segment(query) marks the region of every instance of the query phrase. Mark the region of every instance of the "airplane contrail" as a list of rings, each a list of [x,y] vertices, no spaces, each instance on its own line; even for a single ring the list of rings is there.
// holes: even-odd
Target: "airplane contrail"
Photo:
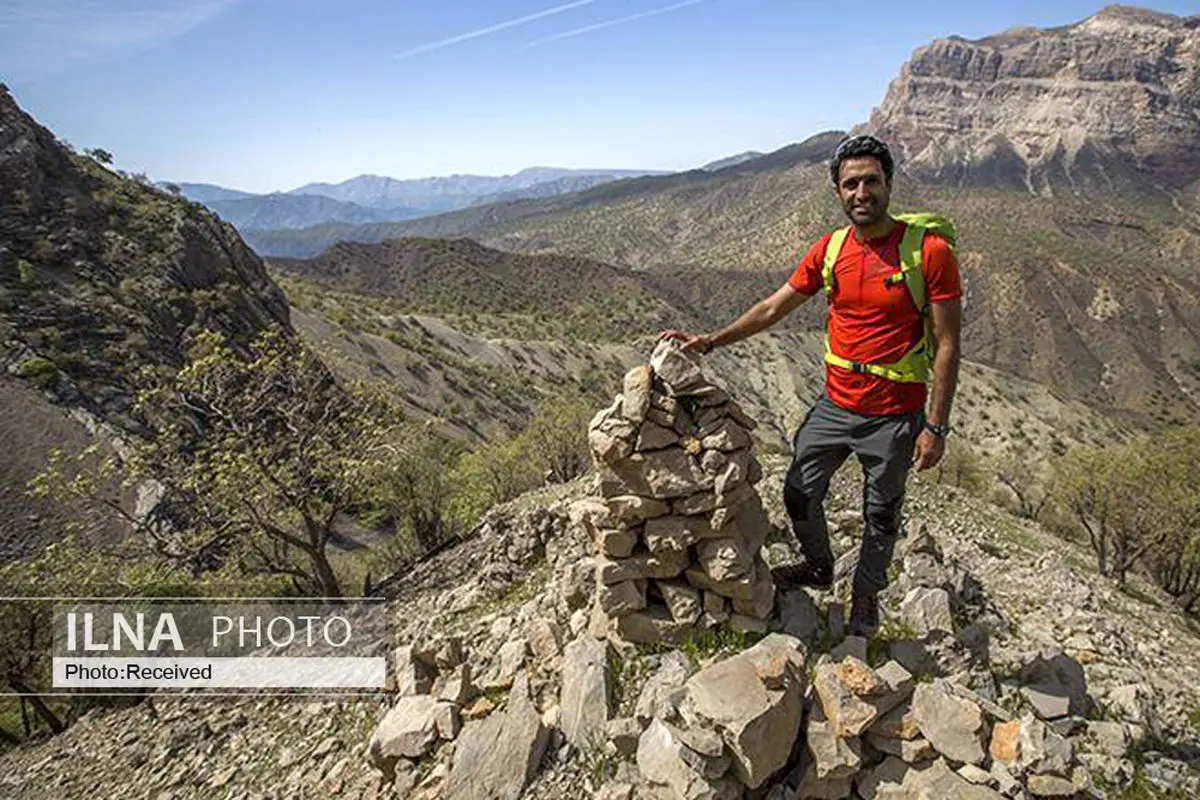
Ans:
[[[648,17],[666,13],[698,4],[706,0],[685,0],[667,6],[649,10],[582,27],[532,41],[525,46],[530,47],[579,35],[589,32],[629,22]]]
[[[484,36],[496,32],[597,2],[599,0],[576,0],[564,4],[528,15],[506,21],[473,31],[418,46],[397,54],[394,58],[401,59],[408,58],[412,56],[437,50],[465,41]]]

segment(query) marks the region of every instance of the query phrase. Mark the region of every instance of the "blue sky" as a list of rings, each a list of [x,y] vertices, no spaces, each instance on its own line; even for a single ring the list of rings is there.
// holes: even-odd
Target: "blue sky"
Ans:
[[[103,147],[115,153],[117,166],[165,180],[212,182],[253,191],[288,189],[309,181],[339,181],[364,172],[406,178],[457,173],[506,174],[533,165],[662,169],[683,169],[746,150],[771,150],[825,129],[846,128],[865,119],[914,48],[951,33],[975,39],[1017,25],[1053,26],[1078,21],[1104,4],[1066,0],[974,4],[928,0],[918,3],[833,3],[798,0],[109,0],[0,0],[0,76],[27,110],[76,147]],[[1162,0],[1151,7],[1180,15],[1198,13],[1197,3]]]

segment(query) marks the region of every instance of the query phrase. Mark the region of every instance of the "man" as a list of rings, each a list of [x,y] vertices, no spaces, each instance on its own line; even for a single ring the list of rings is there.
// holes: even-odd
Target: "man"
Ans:
[[[716,334],[696,335],[674,330],[664,331],[661,337],[681,339],[684,347],[704,352],[742,340],[773,325],[818,292],[827,292],[830,302],[825,389],[796,433],[793,462],[784,481],[784,502],[805,559],[801,564],[778,567],[772,574],[781,590],[803,586],[830,588],[833,576],[833,558],[822,504],[832,476],[852,452],[864,469],[864,532],[853,587],[850,635],[870,636],[879,626],[877,594],[887,586],[887,571],[899,531],[906,476],[911,467],[922,470],[935,466],[943,455],[958,372],[962,289],[952,245],[941,236],[926,229],[922,238],[904,239],[908,225],[888,214],[894,166],[888,147],[876,137],[864,135],[843,139],[829,164],[835,192],[851,224],[849,234],[828,233],[810,248],[785,284]],[[932,366],[933,398],[926,418],[928,361],[919,371],[908,368],[922,355],[926,327],[901,270],[902,241],[919,255],[936,353]],[[831,258],[832,273],[825,269],[827,253]]]

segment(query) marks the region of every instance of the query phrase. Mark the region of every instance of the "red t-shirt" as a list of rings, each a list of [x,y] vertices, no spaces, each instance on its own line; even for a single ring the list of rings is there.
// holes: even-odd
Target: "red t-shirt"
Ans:
[[[888,235],[861,243],[853,231],[846,237],[834,266],[835,286],[829,317],[830,348],[837,355],[855,362],[893,363],[901,358],[923,335],[923,322],[903,281],[887,285],[884,279],[900,270],[899,244],[907,226],[899,221]],[[826,389],[832,402],[854,412],[872,415],[909,413],[924,408],[928,391],[925,383],[900,383],[867,373],[859,373],[827,363]],[[923,238],[922,267],[930,303],[962,297],[962,289],[957,261],[948,243],[940,236],[929,232]],[[820,239],[808,250],[787,282],[794,290],[805,295],[824,293],[822,271],[831,232]]]

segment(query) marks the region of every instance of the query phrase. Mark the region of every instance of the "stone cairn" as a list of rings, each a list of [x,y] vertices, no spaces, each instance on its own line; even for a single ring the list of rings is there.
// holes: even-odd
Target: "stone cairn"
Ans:
[[[632,368],[624,377],[623,392],[590,422],[588,438],[603,500],[593,501],[581,515],[592,536],[598,563],[592,630],[598,636],[610,631],[629,642],[681,642],[695,631],[725,625],[736,631],[766,632],[776,590],[760,552],[771,525],[754,485],[763,477],[749,433],[757,424],[722,389],[705,380],[698,355],[683,350],[676,341],[664,340],[657,345],[648,364]]]

